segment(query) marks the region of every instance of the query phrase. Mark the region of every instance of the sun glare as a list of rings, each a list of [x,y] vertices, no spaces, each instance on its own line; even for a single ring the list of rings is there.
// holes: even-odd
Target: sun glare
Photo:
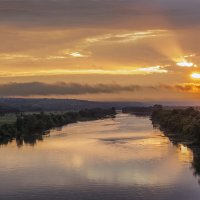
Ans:
[[[185,61],[181,61],[183,62],[179,62],[175,63],[178,65],[176,66],[185,67],[196,67],[196,65],[194,63]]]
[[[72,52],[70,55],[73,57],[77,57],[80,58],[85,56],[78,52]]]
[[[191,76],[193,79],[200,79],[200,73],[192,73]]]

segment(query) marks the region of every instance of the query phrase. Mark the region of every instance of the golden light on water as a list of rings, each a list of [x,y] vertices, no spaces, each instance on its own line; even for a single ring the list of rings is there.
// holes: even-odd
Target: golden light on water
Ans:
[[[193,154],[191,150],[182,144],[179,144],[178,147],[178,157],[180,161],[187,162],[189,163],[190,162],[193,160]]]

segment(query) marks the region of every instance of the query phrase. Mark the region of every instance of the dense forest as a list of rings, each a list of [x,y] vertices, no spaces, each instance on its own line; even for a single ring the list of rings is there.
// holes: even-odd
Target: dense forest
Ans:
[[[141,107],[136,106],[132,107],[126,107],[122,108],[122,112],[124,113],[128,113],[133,114],[138,116],[142,116],[151,115],[154,109],[152,106],[146,107]]]
[[[22,140],[26,142],[33,142],[38,139],[41,140],[43,135],[47,134],[50,129],[73,123],[80,121],[84,121],[101,119],[109,117],[114,117],[116,113],[115,108],[107,109],[97,108],[93,108],[95,109],[85,109],[78,112],[54,113],[43,113],[45,112],[29,114],[25,113],[18,113],[15,122],[11,124],[7,123],[2,124],[0,127],[0,143],[7,143],[12,140],[15,139],[20,142]]]
[[[196,176],[200,176],[200,113],[199,111],[194,109],[195,108],[179,109],[163,109],[162,106],[157,106],[154,110],[151,117],[154,126],[158,127],[163,130],[164,134],[169,138],[172,143],[176,145],[179,143],[181,143],[187,146],[191,149],[193,153],[193,157],[192,166],[194,170],[194,175]],[[200,180],[199,178],[199,182],[200,184]]]
[[[154,125],[156,125],[156,124],[160,126],[160,128],[164,130],[166,134],[172,137],[173,135],[174,140],[176,140],[182,142],[193,144],[200,144],[200,112],[191,107],[192,108],[182,109],[164,109],[161,107],[157,107],[153,112],[151,118]]]

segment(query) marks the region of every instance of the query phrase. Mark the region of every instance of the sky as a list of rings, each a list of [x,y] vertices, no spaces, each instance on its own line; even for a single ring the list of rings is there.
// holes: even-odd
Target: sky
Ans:
[[[198,101],[200,97],[200,23],[199,0],[0,0],[0,97],[25,97],[70,98],[107,101],[192,101]]]

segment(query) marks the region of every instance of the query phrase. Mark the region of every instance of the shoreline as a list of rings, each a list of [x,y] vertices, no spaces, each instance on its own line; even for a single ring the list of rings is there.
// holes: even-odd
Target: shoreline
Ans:
[[[106,109],[98,108],[94,109],[85,109],[78,112],[66,112],[61,114],[57,114],[49,113],[47,114],[42,112],[38,114],[18,114],[17,117],[16,122],[12,124],[5,123],[0,126],[0,144],[7,144],[15,140],[20,145],[26,143],[35,144],[37,140],[42,140],[44,136],[49,134],[52,129],[61,128],[66,125],[75,123],[80,122],[92,121],[109,118],[115,117],[116,113],[115,108]]]
[[[160,129],[163,133],[170,141],[173,145],[177,146],[181,144],[185,146],[191,150],[193,154],[193,159],[192,163],[191,163],[194,170],[194,174],[198,176],[200,176],[200,143],[199,139],[200,129],[196,132],[192,132],[193,128],[195,128],[196,124],[194,123],[195,115],[198,119],[200,112],[193,109],[194,108],[188,108],[190,109],[181,110],[173,109],[175,110],[170,110],[158,109],[153,112],[151,118],[150,118],[154,127]],[[188,130],[185,128],[186,124],[180,122],[184,121],[187,122],[187,126],[189,125],[192,127]],[[186,131],[177,131],[179,126]],[[177,124],[177,126],[172,126],[172,124]],[[181,115],[181,118],[178,118],[179,115]],[[190,118],[191,114],[194,117]],[[174,120],[175,118],[180,120]],[[174,118],[173,120],[171,119]],[[200,178],[199,181],[200,183]]]

